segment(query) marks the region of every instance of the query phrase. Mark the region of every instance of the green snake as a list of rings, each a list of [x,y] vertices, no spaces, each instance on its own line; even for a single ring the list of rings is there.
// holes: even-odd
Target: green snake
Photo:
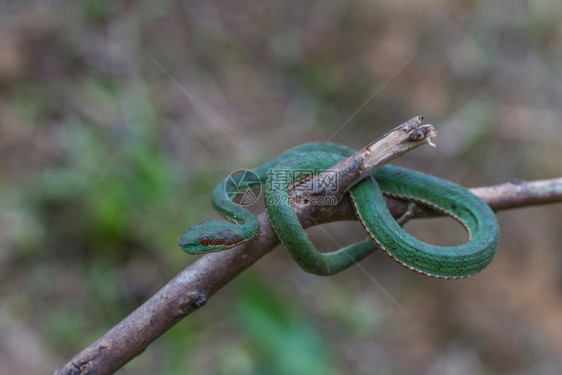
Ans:
[[[487,204],[467,189],[451,182],[412,170],[389,165],[383,166],[349,190],[350,199],[360,221],[369,235],[369,239],[331,253],[323,253],[317,250],[308,237],[289,201],[289,189],[299,182],[293,170],[307,170],[324,171],[354,153],[349,147],[331,143],[309,143],[291,149],[259,167],[250,170],[257,178],[245,182],[242,190],[250,190],[265,185],[265,204],[271,223],[281,241],[297,264],[307,272],[320,275],[331,275],[346,269],[379,248],[392,258],[412,270],[437,278],[462,278],[478,272],[490,263],[497,249],[499,240],[499,229],[494,213]],[[220,220],[209,220],[189,228],[179,240],[179,246],[189,254],[200,254],[225,250],[250,241],[257,235],[259,227],[256,217],[243,207],[232,202],[233,191],[240,190],[239,184],[244,178],[243,174],[236,174],[218,183],[213,192],[212,199],[215,209],[233,223]],[[438,246],[425,243],[415,238],[402,228],[389,212],[384,199],[385,195],[427,207],[438,212],[451,217],[463,225],[469,235],[468,243],[457,246]],[[291,176],[279,180],[279,176]]]

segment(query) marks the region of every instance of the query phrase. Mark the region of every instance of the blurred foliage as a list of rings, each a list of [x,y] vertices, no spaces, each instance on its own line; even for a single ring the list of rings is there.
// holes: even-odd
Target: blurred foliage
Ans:
[[[331,374],[329,361],[328,350],[315,326],[306,320],[303,315],[298,313],[297,308],[290,297],[273,292],[273,286],[262,283],[259,279],[245,276],[236,284],[240,290],[237,302],[237,316],[243,329],[247,332],[251,346],[255,354],[256,369],[248,373],[261,374],[289,374],[293,373],[310,374]]]
[[[214,216],[210,202],[211,188],[232,170],[256,165],[299,143],[328,139],[358,148],[405,119],[421,113],[438,128],[437,149],[418,150],[396,162],[470,186],[498,183],[514,178],[543,178],[562,175],[560,117],[562,98],[562,10],[556,0],[444,2],[438,0],[378,2],[353,1],[289,2],[139,1],[118,2],[91,0],[79,2],[3,2],[0,6],[0,348],[0,374],[38,374],[57,367],[128,314],[194,259],[182,253],[175,243],[186,227]],[[324,374],[559,374],[562,370],[562,294],[561,215],[560,205],[499,214],[503,236],[499,254],[491,266],[477,277],[453,283],[431,280],[404,270],[378,253],[336,277],[320,278],[302,273],[283,251],[274,252],[212,299],[204,308],[178,324],[120,372],[126,374],[285,374],[289,373]],[[419,221],[408,228],[426,241],[449,242],[459,238],[449,223]],[[349,243],[365,236],[355,224],[339,223],[328,226],[338,243]],[[334,249],[335,244],[313,228],[310,235],[324,248]]]

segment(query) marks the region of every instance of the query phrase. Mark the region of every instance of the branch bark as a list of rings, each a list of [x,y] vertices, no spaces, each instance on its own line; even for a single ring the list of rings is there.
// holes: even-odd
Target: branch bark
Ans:
[[[280,243],[265,212],[257,216],[260,228],[256,238],[250,242],[223,252],[204,255],[185,269],[148,300],[101,337],[74,357],[62,367],[55,371],[55,375],[98,374],[112,374],[136,356],[143,352],[149,344],[186,316],[205,305],[210,297]],[[562,178],[528,182],[518,180],[499,185],[472,189],[475,194],[479,196],[495,210],[501,210],[525,206],[558,202],[562,202]],[[340,220],[355,220],[355,215],[347,199],[342,199],[336,206],[322,208],[307,206],[297,210],[304,227]],[[347,163],[343,162],[340,171],[344,171],[349,185],[358,180],[357,176],[372,171],[351,156]],[[387,198],[387,205],[395,217],[401,216],[407,209],[407,203]],[[404,131],[414,129],[419,125],[421,118],[415,118],[395,128]],[[412,216],[417,217],[430,216],[434,213],[418,207]],[[339,186],[337,194],[342,198],[351,185]],[[369,150],[368,156],[372,150],[372,144],[357,153]],[[412,122],[418,123],[412,129]],[[391,131],[380,139],[384,139]]]
[[[200,258],[180,273],[153,296],[100,338],[74,357],[62,367],[55,371],[55,375],[98,374],[112,374],[136,356],[143,352],[148,345],[183,318],[203,306],[212,295],[278,245],[279,241],[265,212],[258,216],[260,228],[257,238],[253,241],[224,252],[208,254]],[[519,180],[492,186],[474,188],[470,190],[488,203],[495,211],[528,206],[562,202],[562,178],[532,181]],[[353,211],[347,200],[343,200],[339,205],[315,218],[311,217],[303,219],[303,225],[307,227],[317,223],[355,219]],[[407,203],[387,198],[387,205],[395,217],[400,216],[407,210]],[[432,216],[429,211],[417,208],[415,217],[423,217]]]

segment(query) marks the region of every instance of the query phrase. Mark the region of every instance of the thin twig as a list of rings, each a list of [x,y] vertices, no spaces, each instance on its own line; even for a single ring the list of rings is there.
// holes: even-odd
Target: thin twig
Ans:
[[[55,371],[55,375],[70,374],[112,374],[132,359],[144,351],[149,344],[168,330],[180,320],[206,304],[211,296],[273,249],[279,242],[266,213],[258,215],[260,230],[255,240],[224,252],[205,255],[185,269],[148,300],[101,337],[74,357],[62,367]],[[562,202],[562,178],[528,182],[522,181],[514,181],[500,185],[471,189],[475,194],[479,196],[495,210],[499,210],[532,205]],[[308,227],[315,224],[341,220],[355,220],[355,215],[347,199],[342,199],[338,205],[318,212],[311,209],[301,209],[297,211],[304,227]],[[387,204],[393,215],[399,216],[405,212],[407,205],[402,202],[387,198]],[[347,163],[347,173],[353,174],[354,168],[360,169],[365,167],[360,163]],[[432,214],[426,210],[419,209],[414,213],[415,217],[428,216]],[[341,197],[350,186],[338,186]]]

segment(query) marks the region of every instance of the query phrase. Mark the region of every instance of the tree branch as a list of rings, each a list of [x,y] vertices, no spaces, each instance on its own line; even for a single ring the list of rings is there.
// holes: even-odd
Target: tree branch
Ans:
[[[136,356],[143,352],[149,344],[186,316],[205,305],[211,296],[273,249],[279,242],[265,212],[257,216],[260,228],[256,239],[248,243],[223,252],[204,255],[185,269],[148,300],[101,337],[56,371],[56,375],[69,374],[112,374]],[[550,203],[562,202],[562,178],[527,182],[519,180],[493,186],[471,189],[475,194],[479,196],[495,210]],[[355,220],[355,215],[347,199],[342,199],[337,206],[325,208],[321,211],[304,208],[297,211],[304,227],[340,220]],[[407,210],[407,203],[387,198],[387,204],[394,216],[400,216]],[[351,175],[363,166],[358,163],[349,163],[343,167],[348,168],[347,175]],[[420,208],[415,211],[414,217],[431,216],[431,212]],[[342,197],[349,186],[342,187],[339,192]]]
[[[180,273],[153,296],[100,338],[78,354],[58,370],[54,374],[112,374],[136,356],[143,352],[148,345],[183,318],[203,306],[212,295],[277,246],[279,242],[265,212],[258,216],[260,230],[255,240],[227,251],[203,256]],[[500,210],[535,205],[562,202],[562,177],[548,180],[510,182],[498,185],[471,189],[495,210]],[[351,220],[355,218],[353,211],[347,200],[344,200],[332,211],[313,220],[309,219],[303,222],[304,226],[342,220]],[[387,203],[393,215],[399,216],[406,211],[407,205],[400,201],[388,198]],[[427,210],[420,210],[421,216],[429,216]]]

